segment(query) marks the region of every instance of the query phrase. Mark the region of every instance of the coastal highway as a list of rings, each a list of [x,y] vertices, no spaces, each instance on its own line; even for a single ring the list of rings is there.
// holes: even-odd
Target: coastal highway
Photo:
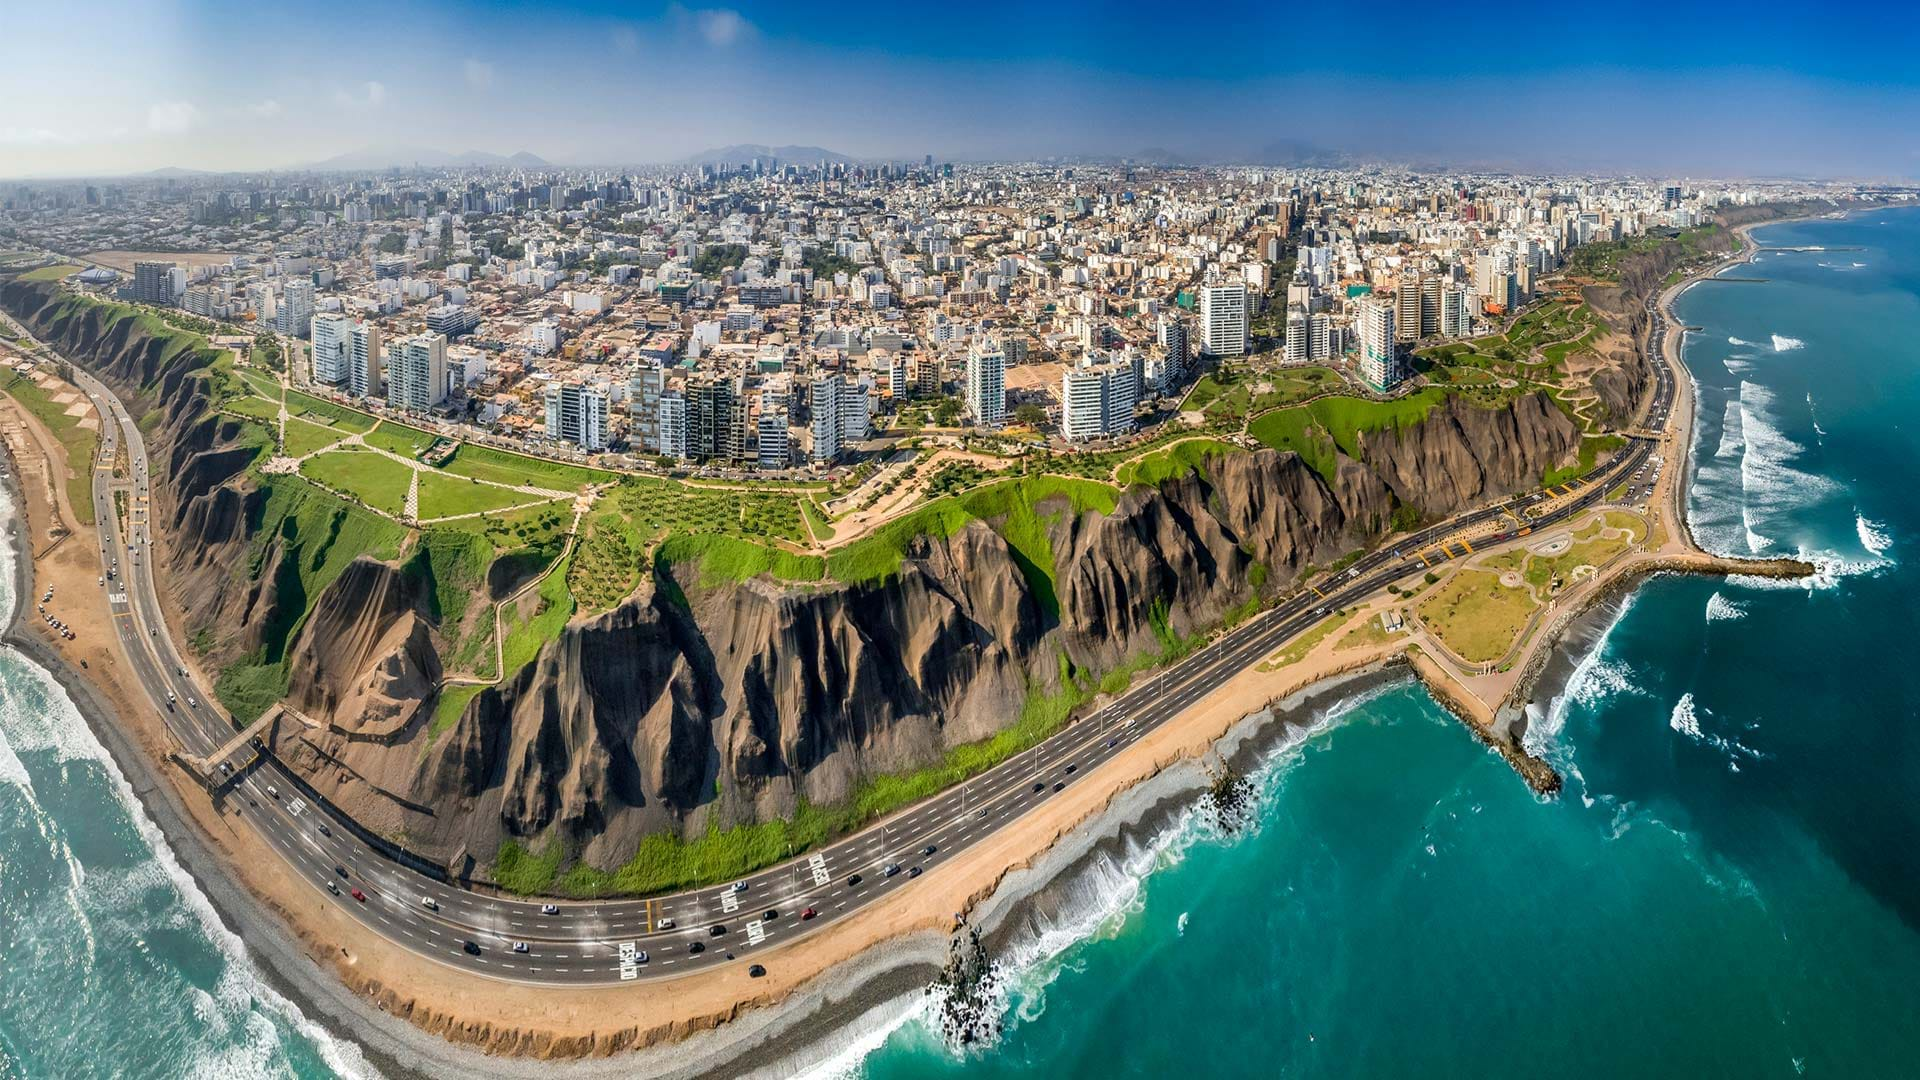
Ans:
[[[471,891],[408,868],[383,856],[325,806],[300,798],[293,780],[273,758],[242,753],[225,799],[289,865],[294,874],[367,928],[421,955],[478,976],[532,984],[583,985],[658,980],[725,964],[778,963],[775,949],[886,897],[1072,786],[1109,759],[1318,622],[1326,610],[1351,605],[1393,582],[1427,572],[1431,560],[1465,556],[1467,549],[1448,538],[1513,517],[1538,530],[1585,511],[1647,461],[1656,441],[1639,437],[1575,491],[1513,499],[1453,518],[1363,556],[1332,580],[1295,593],[1158,674],[1143,676],[1131,692],[972,780],[913,805],[857,833],[744,878],[740,891],[728,884],[642,900],[545,904]],[[134,420],[103,385],[76,367],[75,378],[103,419],[103,451],[92,481],[104,563],[118,572],[105,586],[113,623],[134,673],[186,753],[204,756],[233,737],[235,727],[190,675],[169,634],[148,557],[150,503],[145,442]],[[1661,428],[1673,395],[1672,372],[1656,355],[1657,382],[1646,426]],[[115,512],[116,493],[127,503],[125,528]],[[117,477],[111,463],[124,450],[125,472]]]

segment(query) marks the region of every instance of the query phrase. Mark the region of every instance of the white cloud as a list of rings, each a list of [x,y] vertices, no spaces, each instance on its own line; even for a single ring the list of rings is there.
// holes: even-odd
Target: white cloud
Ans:
[[[701,33],[710,44],[720,47],[730,46],[742,37],[751,33],[753,28],[738,12],[730,9],[711,9],[695,13]]]
[[[495,72],[493,65],[471,58],[464,60],[464,75],[469,86],[477,90],[486,88],[492,84]]]
[[[275,99],[267,99],[245,107],[245,111],[253,116],[261,118],[271,118],[279,116],[284,111],[282,105]]]
[[[383,104],[386,98],[386,89],[383,84],[377,81],[368,81],[362,85],[362,93],[355,93],[342,89],[335,92],[335,100],[340,105],[351,108],[376,108]]]
[[[755,27],[736,10],[723,8],[689,9],[677,3],[668,8],[671,19],[683,26],[690,25],[709,45],[719,48],[729,47],[754,35]]]
[[[201,117],[198,108],[189,102],[162,102],[150,106],[148,114],[148,126],[151,131],[164,135],[183,134],[195,126]]]

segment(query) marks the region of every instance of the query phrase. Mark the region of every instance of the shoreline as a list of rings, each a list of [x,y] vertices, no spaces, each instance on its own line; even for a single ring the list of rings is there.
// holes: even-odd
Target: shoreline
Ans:
[[[778,1069],[795,1061],[793,1050],[771,1051],[773,1041],[799,1038],[809,1051],[874,1011],[925,985],[945,955],[948,936],[924,930],[890,936],[803,980],[779,1001],[745,1001],[717,1026],[695,1032],[689,1024],[647,1048],[618,1050],[596,1040],[561,1051],[568,1060],[543,1059],[532,1039],[508,1040],[499,1056],[446,1037],[374,1005],[305,949],[305,939],[265,900],[220,864],[231,856],[200,836],[179,791],[151,792],[173,783],[126,732],[105,696],[43,641],[18,631],[20,605],[3,638],[56,678],[125,775],[168,843],[226,925],[248,945],[261,976],[334,1037],[358,1046],[370,1064],[388,1076],[463,1074],[597,1076],[636,1075],[690,1076]],[[982,884],[971,909],[992,950],[1003,951],[1034,910],[1052,901],[1096,859],[1162,832],[1193,804],[1206,782],[1201,762],[1211,755],[1236,763],[1271,752],[1304,726],[1296,712],[1310,717],[1315,704],[1368,679],[1381,686],[1409,677],[1413,662],[1397,654],[1350,671],[1329,673],[1234,721],[1201,755],[1177,754],[1156,764],[1140,779],[1114,778],[1102,804],[1081,815],[1031,857]],[[1654,575],[1689,567],[1627,566],[1547,629],[1528,649],[1546,659],[1527,687],[1530,694],[1553,685],[1550,673],[1563,661],[1568,678],[1583,657],[1566,647],[1574,629]],[[1665,311],[1684,289],[1750,259],[1759,249],[1751,230],[1815,216],[1737,226],[1747,245],[1735,256],[1672,287],[1660,304]],[[1675,477],[1676,522],[1688,546],[1697,552],[1684,511],[1692,438],[1692,415]],[[13,529],[19,601],[33,596],[33,561],[25,527]],[[7,470],[23,523],[28,504],[18,491],[16,470]],[[1672,359],[1677,377],[1692,378],[1676,346]],[[1441,707],[1458,711],[1422,680]],[[1481,736],[1481,724],[1463,715],[1469,730]]]

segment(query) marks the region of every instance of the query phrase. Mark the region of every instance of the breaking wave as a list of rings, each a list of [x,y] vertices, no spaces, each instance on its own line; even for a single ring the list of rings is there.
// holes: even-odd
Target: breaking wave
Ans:
[[[1772,346],[1776,352],[1784,352],[1802,348],[1806,345],[1803,340],[1778,334],[1772,334]]]
[[[1696,740],[1700,740],[1704,737],[1700,728],[1691,691],[1683,693],[1670,714],[1669,725],[1674,731],[1687,735]]]
[[[1745,340],[1735,336],[1729,336],[1727,340],[1729,344],[1738,347],[1757,347],[1762,343]]]
[[[1730,458],[1744,448],[1744,440],[1740,402],[1737,398],[1730,398],[1727,402],[1723,419],[1720,442],[1714,456],[1718,458]]]
[[[1722,592],[1716,591],[1710,598],[1706,606],[1705,615],[1707,621],[1729,621],[1744,618],[1747,613],[1745,608],[1736,602],[1729,599]]]
[[[1878,557],[1884,556],[1891,547],[1893,542],[1884,525],[1868,519],[1856,509],[1855,518],[1857,536],[1863,548],[1873,556]]]

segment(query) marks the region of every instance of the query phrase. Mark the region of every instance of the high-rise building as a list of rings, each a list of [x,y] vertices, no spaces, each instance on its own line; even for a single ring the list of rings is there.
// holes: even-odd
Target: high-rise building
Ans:
[[[1395,327],[1397,339],[1402,342],[1412,342],[1418,338],[1421,321],[1421,304],[1418,280],[1409,276],[1400,282],[1395,297]]]
[[[1385,301],[1367,298],[1359,301],[1357,323],[1360,348],[1359,371],[1362,378],[1377,390],[1390,391],[1401,381],[1395,320],[1396,316],[1395,306]]]
[[[1062,415],[1061,432],[1064,437],[1075,440],[1113,435],[1131,430],[1134,422],[1134,410],[1138,397],[1138,377],[1131,359],[1119,359],[1100,363],[1084,362],[1063,372],[1061,392]]]
[[[1420,306],[1419,336],[1424,338],[1440,332],[1440,308],[1443,283],[1439,277],[1427,276],[1421,278],[1419,284]]]
[[[170,307],[174,302],[174,263],[170,261],[143,261],[135,261],[130,299],[136,302]]]
[[[1187,323],[1179,319],[1163,316],[1158,325],[1159,342],[1164,351],[1168,367],[1167,377],[1169,390],[1182,384],[1191,373],[1191,354]]]
[[[1332,325],[1331,317],[1325,311],[1315,311],[1308,316],[1308,360],[1313,361],[1325,361],[1332,358],[1336,351],[1333,346]]]
[[[275,317],[276,328],[281,334],[304,338],[309,332],[309,324],[314,315],[315,305],[314,285],[308,279],[294,279],[286,283]]]
[[[644,452],[661,453],[659,405],[666,388],[665,370],[657,365],[649,365],[639,369],[628,381],[628,395],[633,444]]]
[[[678,391],[666,391],[661,394],[657,406],[657,453],[678,460],[688,460],[688,432],[686,400]]]
[[[1283,362],[1290,364],[1304,364],[1310,360],[1310,316],[1304,307],[1292,306],[1287,310],[1283,345]]]
[[[969,352],[967,363],[966,407],[975,424],[985,427],[997,427],[1004,423],[1006,411],[1005,378],[1005,354],[998,346],[982,342]]]
[[[815,379],[810,388],[810,403],[813,461],[830,462],[836,460],[855,444],[868,438],[870,422],[870,386],[864,382],[849,382],[844,375],[836,373]]]
[[[352,319],[344,314],[328,312],[311,316],[310,327],[312,376],[315,382],[330,386],[337,386],[348,380]]]
[[[1474,295],[1472,291],[1463,287],[1449,286],[1442,291],[1440,297],[1440,317],[1438,333],[1452,337],[1465,337],[1471,333],[1471,315],[1474,304]]]
[[[1223,357],[1244,355],[1248,348],[1248,294],[1245,282],[1216,282],[1202,286],[1200,302],[1202,351],[1210,356]]]
[[[557,381],[548,384],[544,391],[545,428],[548,438],[574,443],[584,451],[597,452],[606,448],[608,421],[608,397],[605,391],[575,380]]]
[[[756,460],[759,468],[770,470],[787,468],[791,462],[791,456],[788,413],[783,409],[766,409],[760,414],[757,425]]]
[[[735,427],[736,395],[733,383],[725,378],[709,378],[690,383],[687,389],[687,457],[701,462],[716,459],[731,460],[739,457],[745,433]]]
[[[426,322],[429,332],[444,335],[451,341],[476,329],[480,320],[478,312],[464,306],[443,304],[428,310]]]
[[[384,397],[386,385],[381,330],[377,324],[363,320],[354,323],[349,330],[347,357],[347,387],[350,394],[356,397]]]
[[[388,349],[388,370],[387,401],[390,407],[411,412],[424,412],[445,401],[448,386],[446,371],[446,338],[436,334],[419,334],[399,339]]]

